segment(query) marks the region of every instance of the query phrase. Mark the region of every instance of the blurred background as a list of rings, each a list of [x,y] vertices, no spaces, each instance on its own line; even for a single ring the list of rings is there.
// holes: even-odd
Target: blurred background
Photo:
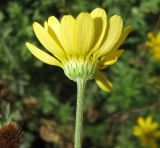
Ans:
[[[0,91],[0,115],[2,121],[6,111],[7,104],[11,104],[11,112],[13,120],[19,124],[23,131],[23,142],[20,148],[73,148],[73,141],[75,118],[76,96],[76,84],[68,79],[64,74],[62,69],[45,64],[33,57],[25,46],[25,42],[28,41],[38,45],[38,41],[33,32],[32,27],[32,23],[36,21],[42,24],[49,16],[53,15],[59,18],[65,14],[71,14],[75,16],[82,11],[90,11],[97,7],[101,7],[105,9],[109,16],[116,14],[122,15],[125,25],[132,24],[134,29],[122,47],[126,50],[118,62],[107,69],[106,74],[113,84],[113,89],[111,93],[105,93],[98,88],[94,81],[89,81],[87,88],[85,99],[84,120],[84,133],[83,148],[133,148],[140,147],[140,142],[133,134],[133,128],[137,123],[137,117],[141,116],[144,117],[151,115],[155,121],[160,122],[160,61],[155,54],[158,54],[158,52],[153,52],[152,48],[145,45],[148,38],[147,33],[152,32],[155,36],[160,29],[160,0],[129,0],[125,1],[121,0],[34,0],[1,0],[0,3]],[[159,51],[160,53],[160,43],[159,45]]]

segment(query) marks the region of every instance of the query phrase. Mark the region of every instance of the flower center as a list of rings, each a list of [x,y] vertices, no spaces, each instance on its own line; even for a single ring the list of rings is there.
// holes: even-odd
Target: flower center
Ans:
[[[98,70],[98,61],[87,60],[79,59],[74,59],[70,60],[66,63],[64,65],[64,72],[66,76],[70,79],[74,81],[77,81],[77,79],[82,79],[86,80],[94,78],[95,75]]]

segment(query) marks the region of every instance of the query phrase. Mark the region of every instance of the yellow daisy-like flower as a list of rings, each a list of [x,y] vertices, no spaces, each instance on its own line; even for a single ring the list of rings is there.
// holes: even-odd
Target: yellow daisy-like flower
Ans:
[[[152,53],[154,57],[157,61],[160,61],[160,32],[156,35],[153,34],[153,32],[149,32],[148,35],[148,41],[146,41],[146,46],[148,46],[151,50]]]
[[[48,21],[45,21],[43,26],[36,22],[35,21],[33,25],[33,29],[37,37],[40,42],[48,51],[48,53],[41,50],[30,43],[26,43],[27,48],[29,49],[32,54],[40,60],[48,64],[61,67],[64,71],[67,77],[75,81],[78,79],[86,79],[86,80],[94,78],[102,90],[108,91],[112,88],[111,84],[105,76],[102,71],[104,69],[108,67],[109,65],[114,64],[124,51],[122,50],[117,50],[124,41],[129,33],[132,29],[131,25],[123,29],[123,21],[121,17],[117,15],[115,15],[108,19],[105,10],[100,8],[95,8],[91,13],[83,12],[79,14],[76,18],[70,15],[64,15],[60,22],[56,17],[52,16],[48,18]]]
[[[158,148],[156,141],[156,138],[160,138],[160,130],[158,130],[158,124],[157,122],[153,122],[152,119],[152,117],[148,116],[150,117],[148,117],[145,119],[141,117],[140,116],[137,120],[138,126],[137,124],[134,128],[134,135],[138,137],[138,139],[139,137],[142,144],[143,145],[147,145],[151,147],[149,148]]]

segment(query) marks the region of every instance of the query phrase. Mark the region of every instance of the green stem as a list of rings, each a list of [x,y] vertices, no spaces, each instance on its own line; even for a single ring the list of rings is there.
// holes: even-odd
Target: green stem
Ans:
[[[86,80],[80,79],[78,79],[77,82],[77,101],[76,116],[76,120],[75,135],[75,139],[74,148],[81,148],[82,146],[82,137],[83,121],[83,107],[84,97],[86,82]]]

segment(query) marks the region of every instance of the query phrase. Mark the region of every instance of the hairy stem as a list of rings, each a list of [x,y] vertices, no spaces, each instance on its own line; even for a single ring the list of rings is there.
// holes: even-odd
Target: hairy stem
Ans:
[[[76,116],[76,120],[75,135],[75,139],[74,148],[81,148],[82,146],[82,137],[83,121],[83,107],[84,97],[86,82],[86,80],[80,79],[78,79],[77,82],[77,101]]]

